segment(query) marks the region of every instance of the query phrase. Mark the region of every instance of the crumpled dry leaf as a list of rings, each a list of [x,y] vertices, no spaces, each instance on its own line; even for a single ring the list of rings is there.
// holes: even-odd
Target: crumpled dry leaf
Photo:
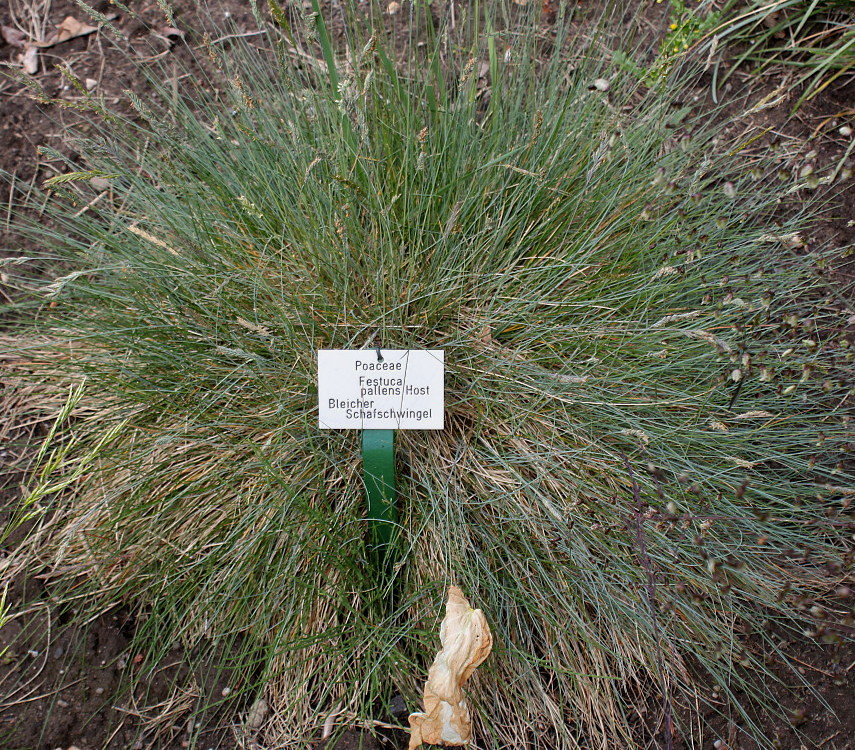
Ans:
[[[462,687],[474,671],[487,657],[492,649],[493,639],[484,614],[480,609],[473,609],[459,588],[453,585],[449,589],[445,616],[440,628],[440,639],[442,647],[429,671],[423,694],[424,711],[409,715],[411,731],[409,750],[413,750],[423,743],[448,746],[467,745],[472,738],[471,718]]]
[[[75,38],[88,35],[98,31],[98,27],[89,25],[79,21],[71,16],[67,16],[61,23],[57,25],[56,30],[53,34],[43,41],[32,42],[33,46],[40,48],[48,48]],[[108,20],[112,17],[108,16]]]
[[[71,16],[67,16],[57,27],[56,37],[51,39],[53,44],[57,44],[78,37],[87,35],[98,31],[97,27],[86,24],[78,20]]]
[[[16,28],[4,25],[0,25],[0,34],[6,43],[12,46],[19,47],[23,47],[28,37],[24,32]]]
[[[88,35],[98,31],[98,27],[89,25],[79,21],[71,16],[67,16],[56,28],[55,32],[44,41],[33,41],[23,40],[18,44],[19,37],[14,32],[18,30],[3,26],[2,31],[3,38],[10,44],[24,47],[24,52],[21,59],[23,69],[30,75],[35,75],[39,69],[38,50],[48,48],[75,38]]]

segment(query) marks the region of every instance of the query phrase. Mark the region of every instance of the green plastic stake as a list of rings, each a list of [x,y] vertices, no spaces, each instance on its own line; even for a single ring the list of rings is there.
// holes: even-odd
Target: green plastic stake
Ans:
[[[382,562],[390,562],[397,524],[397,511],[395,501],[395,481],[394,430],[389,429],[383,430],[362,430],[363,471],[368,501],[368,516],[372,546]]]

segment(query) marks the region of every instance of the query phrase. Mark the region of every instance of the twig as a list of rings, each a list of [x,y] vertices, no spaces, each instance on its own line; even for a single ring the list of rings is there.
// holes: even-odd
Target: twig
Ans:
[[[104,190],[77,212],[74,215],[75,219],[80,216],[91,208],[95,205],[106,195],[108,191]]]
[[[343,712],[343,705],[337,704],[327,716],[324,722],[322,732],[321,738],[326,739],[330,737],[332,733],[336,718]]]
[[[254,32],[237,33],[225,35],[216,39],[211,41],[211,44],[217,44],[227,40],[239,38],[253,37],[265,34],[267,32],[261,31],[252,31]]]
[[[12,701],[6,702],[0,705],[3,709],[7,709],[13,707],[26,703],[43,700],[55,695],[84,681],[85,678],[80,678],[69,683],[61,685],[50,691],[34,695],[17,698]]]

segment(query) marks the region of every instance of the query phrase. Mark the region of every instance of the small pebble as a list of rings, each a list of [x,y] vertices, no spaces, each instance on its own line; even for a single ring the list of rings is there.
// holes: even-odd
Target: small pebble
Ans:
[[[839,134],[845,137],[852,136],[853,130],[849,125],[843,125],[838,130]]]
[[[224,687],[221,692],[222,697],[227,697],[229,696],[231,692],[231,688],[229,687]]]
[[[102,687],[99,687],[95,689],[96,696],[97,695],[102,695],[105,691],[106,690]]]
[[[610,89],[610,85],[609,81],[603,78],[599,78],[594,81],[593,86],[594,89],[604,92],[608,91]]]
[[[66,708],[70,705],[69,704],[68,702],[62,699],[58,699],[60,700],[57,700],[57,706],[60,708]]]
[[[63,656],[64,652],[64,650],[60,645],[53,650],[52,655],[54,659],[59,659]]]

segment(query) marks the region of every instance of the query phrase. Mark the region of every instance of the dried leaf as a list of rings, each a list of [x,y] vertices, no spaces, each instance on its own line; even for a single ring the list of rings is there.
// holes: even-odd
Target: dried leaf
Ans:
[[[160,34],[168,39],[177,38],[183,39],[185,35],[185,32],[174,27],[170,26],[165,26],[160,30]]]
[[[47,48],[75,38],[88,35],[97,31],[98,27],[89,25],[79,21],[71,16],[67,16],[57,27],[57,31],[44,41],[36,42],[33,44],[40,48]]]
[[[87,35],[97,31],[97,27],[89,25],[79,21],[72,16],[68,16],[57,26],[57,37],[55,43],[60,43],[78,37]]]
[[[24,47],[26,41],[28,37],[24,32],[16,28],[4,25],[0,25],[0,32],[4,41],[11,46],[20,47]]]
[[[440,639],[442,647],[429,671],[423,694],[424,711],[409,715],[411,731],[409,750],[413,750],[423,743],[448,746],[467,745],[472,737],[471,719],[462,686],[490,653],[493,641],[485,616],[480,609],[473,609],[459,588],[452,585],[449,589],[445,616],[440,628]]]

